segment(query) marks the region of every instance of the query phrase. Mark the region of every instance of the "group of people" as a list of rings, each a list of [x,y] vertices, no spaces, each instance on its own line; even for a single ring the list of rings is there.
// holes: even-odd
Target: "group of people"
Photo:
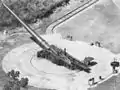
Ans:
[[[73,36],[69,35],[68,35],[65,37],[71,41],[73,40]]]
[[[101,42],[100,41],[97,41],[90,43],[91,46],[96,45],[94,46],[102,47]],[[68,35],[65,37],[71,41],[73,40],[73,36],[72,35]]]
[[[91,46],[96,45],[94,46],[102,47],[101,43],[99,41],[95,41],[95,43],[91,42],[93,43],[90,43]]]
[[[101,42],[100,41],[97,41],[90,43],[91,46],[96,45],[94,46],[102,47]],[[65,37],[71,41],[73,40],[73,36],[72,35],[68,35]]]

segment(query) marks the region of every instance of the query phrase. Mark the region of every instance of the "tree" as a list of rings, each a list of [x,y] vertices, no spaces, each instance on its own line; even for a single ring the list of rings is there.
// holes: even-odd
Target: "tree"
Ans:
[[[12,90],[20,90],[20,85],[18,84],[14,84],[14,86]]]
[[[7,73],[7,76],[12,78],[13,79],[17,79],[19,76],[20,72],[18,71],[11,70],[11,71]]]
[[[16,13],[24,22],[28,24],[35,23],[38,19],[42,19],[47,18],[52,14],[53,14],[56,9],[58,8],[66,5],[70,3],[68,2],[71,0],[6,0],[5,2],[8,6],[9,7],[13,10],[12,11]],[[16,27],[21,26],[21,24],[6,10],[2,5],[0,8],[0,26],[3,27],[11,27],[15,28]]]
[[[11,81],[9,81],[4,85],[3,90],[12,90],[12,89],[14,85],[15,84]]]
[[[65,4],[65,5],[69,4],[70,0],[64,0]]]
[[[6,84],[4,85],[3,90],[20,90],[20,87],[26,88],[28,84],[28,78],[21,78],[21,80],[18,79],[18,78],[20,74],[20,72],[18,71],[11,70],[11,71],[7,73],[7,75],[9,78]]]
[[[7,75],[9,77],[14,78],[15,71],[13,70],[12,70],[8,72]]]
[[[6,83],[3,88],[3,90],[12,90],[11,87],[9,87]]]
[[[12,70],[10,72],[11,77],[14,78],[15,76],[15,72],[16,71]]]
[[[20,74],[19,70],[18,72],[17,70],[14,75],[16,79],[17,78],[18,78]]]
[[[28,78],[21,78],[20,82],[20,86],[24,88],[28,85]]]

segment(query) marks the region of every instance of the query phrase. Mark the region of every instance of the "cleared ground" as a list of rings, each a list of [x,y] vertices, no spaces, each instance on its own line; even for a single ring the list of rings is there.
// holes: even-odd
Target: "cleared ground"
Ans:
[[[56,32],[61,33],[63,37],[66,37],[66,35],[71,35],[73,36],[73,40],[77,40],[89,42],[100,41],[103,45],[104,47],[109,49],[110,50],[115,53],[120,53],[120,45],[119,41],[120,37],[120,19],[120,9],[114,4],[112,0],[100,0],[97,4],[89,8],[89,9],[82,12],[76,15],[70,19],[60,25],[54,29],[55,31]]]
[[[94,6],[88,10],[84,12],[80,13],[66,22],[65,22],[59,26],[54,29],[55,32],[57,32],[61,33],[63,37],[66,37],[67,35],[71,35],[73,36],[73,40],[77,40],[89,42],[89,43],[92,42],[97,41],[95,40],[101,41],[104,47],[107,48],[113,52],[117,54],[119,54],[120,53],[119,40],[120,33],[119,31],[120,13],[119,6],[120,8],[119,1],[120,0],[100,0],[103,1],[99,3]],[[116,76],[115,76],[109,79],[103,83],[94,88],[88,90],[119,90],[120,86],[120,75]]]
[[[17,28],[8,30],[8,28],[6,28],[9,34],[13,34],[15,35],[11,35],[11,36],[10,38],[8,34],[8,39],[6,35],[2,35],[4,34],[1,32],[0,33],[0,61],[1,59],[0,63],[1,65],[1,61],[3,60],[3,58],[6,54],[8,52],[12,49],[26,43],[32,42],[29,38],[30,35],[28,34],[23,34],[27,32],[26,31],[24,28]],[[33,27],[32,28],[36,30],[37,28],[37,31],[40,35],[44,33],[45,33],[47,26],[51,24],[50,23],[54,22],[54,21],[67,13],[71,11],[77,7],[81,4],[80,0],[71,0],[69,5],[68,5],[66,9],[66,7],[60,8],[57,10],[55,12],[50,18],[43,19],[43,21],[40,20],[40,22],[39,20],[37,24],[36,22],[34,26],[34,24],[29,26]],[[3,85],[6,83],[7,77],[4,75],[6,75],[4,71],[3,72],[2,68],[0,64],[0,90],[2,90]],[[38,88],[30,87],[29,90],[38,90]],[[51,89],[39,88],[39,90],[49,90]],[[17,33],[19,34],[16,34]]]
[[[80,72],[76,71],[72,71],[67,69],[63,67],[60,67],[54,64],[53,64],[47,60],[44,60],[36,58],[36,51],[41,49],[35,44],[33,43],[23,45],[19,47],[14,49],[6,55],[3,61],[2,65],[5,72],[7,72],[12,69],[20,70],[21,74],[21,76],[26,77],[28,77],[30,81],[29,80],[29,85],[31,85],[42,88],[48,88],[60,90],[87,90],[88,86],[89,87],[88,83],[88,79],[92,77],[95,77],[95,81],[99,81],[98,77],[101,76],[105,77],[110,75],[112,71],[112,69],[110,65],[110,63],[116,55],[107,50],[103,48],[100,48],[95,46],[91,46],[87,43],[83,42],[79,42],[64,40],[59,37],[61,36],[57,34],[56,35],[52,35],[48,36],[48,35],[41,36],[50,43],[53,44],[57,45],[59,47],[63,48],[67,48],[67,52],[68,52],[72,55],[80,60],[83,60],[85,56],[91,56],[95,58],[95,60],[98,64],[95,66],[91,67],[92,69],[92,73],[88,74],[82,71]],[[119,57],[118,55],[117,57]],[[9,67],[8,65],[9,63]]]
[[[120,50],[119,50],[119,48],[118,48],[119,45],[118,45],[119,42],[118,41],[119,40],[119,27],[118,26],[120,25],[118,24],[119,23],[119,18],[114,17],[114,14],[115,14],[115,16],[119,16],[119,13],[117,13],[117,15],[116,15],[116,12],[120,11],[118,9],[116,10],[116,7],[114,7],[114,5],[112,4],[112,2],[107,2],[108,3],[108,6],[105,7],[102,3],[101,5],[96,5],[96,7],[97,9],[96,10],[92,9],[92,10],[88,10],[89,11],[89,13],[87,13],[88,16],[94,15],[92,16],[92,19],[97,16],[97,15],[100,16],[98,15],[100,13],[100,15],[101,17],[105,17],[101,19],[100,17],[99,20],[97,22],[94,22],[94,19],[93,21],[95,26],[97,23],[99,23],[99,20],[103,20],[103,22],[100,22],[100,26],[98,25],[96,26],[98,28],[94,29],[94,31],[92,32],[97,33],[98,31],[95,30],[99,30],[101,33],[102,31],[99,30],[99,28],[101,28],[102,27],[104,29],[104,27],[103,27],[104,26],[104,24],[107,25],[104,22],[106,22],[106,21],[104,21],[104,19],[106,20],[106,18],[107,18],[108,22],[113,21],[115,20],[115,22],[112,23],[112,24],[107,24],[109,25],[107,28],[105,28],[106,33],[108,33],[109,34],[109,31],[110,31],[110,36],[108,35],[108,36],[106,36],[107,34],[104,35],[102,36],[103,39],[102,40],[100,39],[102,42],[104,41],[104,46],[112,50],[113,52],[115,52],[115,53],[119,53]],[[105,82],[101,85],[99,87],[96,88],[94,88],[94,90],[113,90],[113,86],[116,86],[117,85],[117,90],[119,90],[119,87],[120,87],[119,85],[119,82],[116,84],[114,82],[115,81],[115,78],[112,78],[111,79]],[[2,52],[4,52],[5,51],[5,53],[10,50],[9,49],[10,49],[11,45],[7,45],[8,43],[6,43],[5,47],[6,47],[6,51],[4,50]],[[0,73],[2,73],[3,75],[1,75],[2,76],[1,81],[3,81],[4,79],[3,77],[4,77],[4,72],[1,70],[1,72]],[[88,41],[88,39],[89,37],[87,37],[87,35],[85,36],[85,38],[88,38],[86,39],[87,42],[90,42],[90,41]],[[95,35],[96,36],[95,38],[100,35],[99,34],[96,35],[96,34],[92,35],[93,36]],[[86,29],[89,24],[84,25],[84,28],[86,26]],[[3,57],[4,53],[1,53],[1,58]],[[117,76],[117,80],[119,80],[120,79],[119,76]],[[108,39],[108,40],[104,39],[104,38],[109,38],[110,37],[110,39]],[[98,13],[98,14],[93,14],[94,12]],[[85,22],[89,22],[86,19]],[[81,22],[80,25],[77,25],[81,27]],[[115,13],[114,13],[114,8],[115,8]],[[118,22],[117,24],[115,23],[116,21]],[[113,27],[113,28],[108,28],[108,27]],[[84,21],[82,21],[82,23],[84,23]],[[102,23],[104,23],[103,25],[101,25]],[[111,33],[113,33],[113,35],[111,35]],[[79,24],[79,22],[77,23],[76,24]],[[111,7],[111,4],[112,4],[112,7]],[[107,17],[110,17],[110,18],[107,18]],[[109,30],[109,31],[106,31],[106,30]],[[84,33],[80,35],[83,35]],[[85,39],[82,40],[85,41]],[[109,41],[109,42],[106,42],[106,41]],[[113,41],[114,41],[114,44],[113,44]],[[23,42],[20,43],[23,44]],[[108,8],[110,8],[110,10]],[[84,16],[82,16],[84,18]],[[88,31],[89,29],[87,29]],[[74,32],[72,32],[73,34]],[[110,42],[109,40],[111,40]],[[2,49],[0,49],[1,51]],[[3,84],[2,82],[1,84]],[[111,85],[110,87],[109,85]],[[33,90],[35,90],[34,88]],[[82,20],[82,19],[79,19]],[[72,25],[72,24],[69,24]],[[74,30],[74,27],[73,30]],[[93,40],[94,40],[94,37]],[[18,43],[15,43],[18,44]],[[0,90],[1,90],[1,87]],[[109,7],[107,8],[107,7]],[[104,10],[106,10],[104,11]],[[92,21],[91,19],[90,19]],[[111,20],[109,21],[109,20]],[[114,29],[116,29],[114,30]],[[116,31],[114,32],[114,31]],[[95,40],[97,40],[95,39]],[[115,39],[113,40],[113,39]],[[108,44],[108,43],[110,43]],[[7,78],[5,77],[5,78]],[[108,11],[107,11],[108,10]],[[97,12],[96,11],[97,11]],[[113,11],[113,12],[112,11]],[[90,12],[91,12],[91,13]],[[90,14],[89,13],[90,13]],[[96,23],[96,24],[95,23]],[[75,24],[74,24],[75,25]],[[113,26],[114,26],[114,27]],[[69,29],[69,28],[68,28]],[[65,30],[65,29],[64,29]],[[118,32],[118,33],[117,33]],[[68,33],[67,33],[68,34]],[[70,33],[71,34],[71,33]],[[78,36],[79,36],[79,35]],[[103,37],[104,37],[104,38]],[[103,40],[103,41],[102,41]],[[105,41],[104,41],[105,40]],[[115,41],[114,40],[115,40]],[[112,48],[112,49],[111,48]],[[3,72],[3,73],[2,72]],[[107,86],[107,87],[106,86]]]

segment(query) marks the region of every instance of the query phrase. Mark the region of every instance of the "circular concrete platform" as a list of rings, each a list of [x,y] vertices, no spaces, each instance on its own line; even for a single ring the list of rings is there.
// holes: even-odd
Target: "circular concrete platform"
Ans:
[[[88,86],[89,87],[88,83],[88,79],[92,77],[95,77],[96,82],[97,81],[99,80],[98,77],[101,76],[105,77],[112,73],[112,69],[110,65],[110,62],[114,60],[112,59],[116,56],[108,50],[94,46],[90,46],[88,43],[77,41],[71,41],[65,40],[59,37],[59,35],[43,35],[45,36],[41,36],[50,43],[56,45],[61,48],[66,48],[69,53],[70,54],[74,57],[75,57],[79,60],[83,60],[85,56],[91,56],[95,58],[95,60],[98,64],[95,66],[91,67],[92,70],[90,74],[87,73],[82,71],[81,72],[68,70],[64,67],[58,66],[54,64],[47,60],[43,59],[38,59],[36,56],[36,52],[41,49],[39,46],[34,43],[32,43],[26,44],[14,49],[7,54],[4,58],[2,64],[3,70],[6,72],[10,71],[12,69],[19,70],[21,73],[20,77],[28,77],[29,81],[29,85],[42,88],[54,89],[61,90],[77,90],[75,89],[83,90],[87,90]]]

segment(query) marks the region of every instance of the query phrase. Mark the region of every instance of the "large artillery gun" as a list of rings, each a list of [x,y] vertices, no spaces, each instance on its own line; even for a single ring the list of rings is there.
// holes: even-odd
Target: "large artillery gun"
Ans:
[[[85,60],[81,61],[77,59],[64,50],[54,45],[49,45],[47,41],[45,40],[40,36],[30,27],[21,20],[8,6],[2,1],[2,5],[18,20],[25,28],[31,35],[32,36],[31,39],[42,48],[42,50],[37,52],[37,57],[40,58],[44,58],[50,61],[55,64],[60,65],[58,66],[63,66],[71,70],[77,70],[81,71],[82,70],[88,73],[90,73],[91,68],[90,67],[98,63],[92,61],[95,59],[91,57],[85,58]]]

